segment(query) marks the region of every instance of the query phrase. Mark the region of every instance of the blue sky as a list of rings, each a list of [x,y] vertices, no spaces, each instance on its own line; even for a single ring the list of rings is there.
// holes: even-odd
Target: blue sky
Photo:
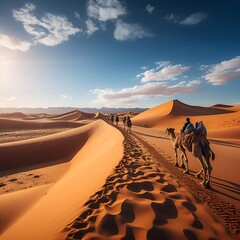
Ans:
[[[217,0],[139,0],[78,0],[58,0],[24,1],[0,0],[0,107],[42,107],[61,106],[84,107],[153,107],[173,99],[178,99],[188,104],[207,106],[219,103],[228,104],[240,104],[240,2],[236,0],[221,1]]]

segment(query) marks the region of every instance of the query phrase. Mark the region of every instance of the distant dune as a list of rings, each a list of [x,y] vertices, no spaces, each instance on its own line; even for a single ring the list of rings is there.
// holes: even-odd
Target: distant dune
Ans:
[[[36,121],[31,121],[31,119],[27,120],[21,120],[5,119],[1,119],[0,117],[0,130],[5,131],[3,130],[8,130],[13,129],[11,130],[29,129],[33,129],[52,128],[67,128],[71,127],[73,128],[77,127],[82,126],[82,123],[77,122],[57,121],[46,121],[48,120],[42,121],[42,119],[40,118],[33,119]]]
[[[96,117],[95,116],[95,114],[92,114],[83,112],[76,110],[75,110],[67,113],[66,113],[58,115],[52,116],[53,117],[48,117],[49,119],[58,120],[68,120],[75,121],[87,119]]]
[[[36,114],[26,115],[20,112],[14,113],[10,113],[0,114],[0,130],[21,129],[31,129],[54,128],[71,128],[78,127],[83,125],[82,120],[105,119],[107,117],[99,113],[91,114],[93,113],[87,113],[76,110],[69,112],[63,114],[53,115],[41,113],[42,114]]]
[[[227,108],[234,107],[232,105],[220,104],[216,104],[210,107],[223,108]]]
[[[240,117],[239,106],[234,106],[225,108],[221,107],[205,107],[188,105],[181,102],[177,100],[173,100],[155,107],[148,110],[136,116],[132,119],[133,124],[139,126],[151,128],[152,127],[154,128],[165,129],[168,127],[174,127],[179,132],[184,123],[186,117],[190,117],[192,122],[203,121],[207,128],[209,133],[209,137],[231,138],[238,139],[240,135]],[[225,135],[226,131],[229,134]]]
[[[108,108],[104,107],[100,108],[82,108],[64,107],[50,107],[46,108],[0,108],[0,113],[6,113],[21,112],[25,114],[37,114],[41,113],[48,114],[62,114],[78,110],[78,111],[90,113],[95,114],[93,113],[99,112],[103,114],[114,114],[124,112],[129,112],[138,113],[147,110],[147,108]]]
[[[21,112],[15,112],[13,113],[0,113],[0,118],[15,119],[24,119],[28,117],[28,116],[24,114]]]

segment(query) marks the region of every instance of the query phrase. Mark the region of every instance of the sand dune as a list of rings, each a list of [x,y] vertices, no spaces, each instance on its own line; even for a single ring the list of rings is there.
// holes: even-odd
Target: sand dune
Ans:
[[[81,128],[71,130],[51,135],[17,142],[6,143],[0,145],[0,153],[1,157],[0,166],[1,170],[6,170],[19,168],[23,167],[30,166],[42,163],[49,163],[58,161],[60,162],[65,161],[69,161],[86,142],[89,136],[87,131],[84,135]]]
[[[23,120],[5,119],[1,119],[0,117],[0,130],[4,131],[5,130],[13,129],[17,130],[24,129],[32,129],[51,128],[70,128],[78,127],[82,125],[82,123],[78,122],[58,121],[53,121],[41,119],[33,119],[36,121],[30,120]]]
[[[12,159],[15,155],[15,159],[21,167],[25,165],[22,161],[18,161],[22,154],[32,160],[31,164],[35,164],[36,160],[43,161],[49,157],[55,160],[64,157],[66,161],[71,159],[69,168],[65,174],[50,188],[44,191],[44,197],[40,192],[38,199],[32,205],[32,198],[28,198],[26,192],[22,191],[18,194],[24,198],[21,194],[26,195],[25,199],[31,206],[31,210],[20,216],[16,219],[12,218],[10,222],[14,222],[11,226],[3,227],[7,230],[2,234],[1,239],[53,239],[55,233],[64,228],[74,217],[81,207],[81,204],[103,184],[105,179],[109,174],[113,167],[117,165],[122,155],[122,137],[120,133],[99,119],[97,122],[73,130],[38,139],[40,143],[38,146],[36,140],[23,141],[14,146],[17,150],[12,153]],[[11,158],[7,155],[11,153],[13,145],[4,143],[1,147],[1,155],[5,154],[4,159],[8,158],[4,164],[5,167],[13,165],[8,160]],[[4,195],[3,202],[7,204],[8,199],[12,198],[14,193]],[[43,148],[47,154],[40,156],[35,152]],[[29,194],[36,195],[34,187]],[[20,208],[23,201],[19,201],[19,208]],[[102,148],[96,148],[100,143]],[[93,153],[92,149],[99,149]],[[94,179],[94,181],[89,181],[86,179]],[[37,223],[32,223],[34,218]],[[97,168],[92,167],[97,164]],[[26,226],[30,226],[26,231]]]
[[[0,118],[15,119],[24,119],[28,117],[28,116],[24,114],[21,112],[16,112],[14,113],[0,113]]]
[[[94,118],[95,114],[92,114],[83,112],[77,110],[73,111],[66,113],[50,117],[47,117],[54,120],[68,120],[75,121],[87,119],[92,118]]]
[[[190,117],[192,123],[199,121],[203,121],[208,130],[209,137],[230,138],[239,139],[240,133],[240,114],[238,110],[237,112],[238,107],[234,108],[234,107],[225,108],[205,107],[193,106],[182,103],[177,100],[172,100],[172,101],[165,103],[154,108],[148,110],[138,115],[132,119],[133,124],[138,126],[152,128],[150,127],[157,128],[163,130],[169,127],[174,127],[178,133],[183,126],[186,117]]]
[[[211,107],[215,108],[224,109],[232,111],[240,111],[240,105],[236,105],[234,106],[221,104],[217,104]]]
[[[107,116],[102,114],[98,112],[94,114],[96,115],[92,118],[97,119],[101,119],[106,120],[107,118]]]

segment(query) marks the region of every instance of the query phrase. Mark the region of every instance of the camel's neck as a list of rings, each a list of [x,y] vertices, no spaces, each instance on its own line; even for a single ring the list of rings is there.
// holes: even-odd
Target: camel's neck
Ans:
[[[170,137],[171,141],[175,141],[176,137],[175,133],[170,133]]]

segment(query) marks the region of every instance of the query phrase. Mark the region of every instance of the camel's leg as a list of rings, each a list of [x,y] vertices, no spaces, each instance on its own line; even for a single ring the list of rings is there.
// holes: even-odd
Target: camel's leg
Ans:
[[[184,155],[182,151],[181,156],[181,163],[180,167],[183,168],[185,167],[184,162],[185,155]],[[185,158],[185,160],[186,160],[186,159]]]
[[[202,180],[201,184],[206,185],[206,177],[207,167],[204,162],[202,156],[202,154],[199,154],[197,157],[202,167],[203,171],[203,182]]]
[[[187,155],[185,150],[183,151],[182,152],[185,159],[185,164],[186,162],[185,166],[186,168],[184,172],[184,173],[188,174],[189,172],[188,164],[188,160]]]
[[[175,156],[175,166],[179,167],[177,166],[179,166],[178,163],[178,159],[177,148],[174,148]]]
[[[202,172],[203,172],[203,168],[201,168],[201,169],[197,174],[196,172],[195,177],[199,178]]]
[[[212,167],[210,161],[210,156],[205,156],[206,164],[207,164],[207,168],[208,176],[206,184],[207,187],[212,187],[210,185],[210,181],[211,177]]]

